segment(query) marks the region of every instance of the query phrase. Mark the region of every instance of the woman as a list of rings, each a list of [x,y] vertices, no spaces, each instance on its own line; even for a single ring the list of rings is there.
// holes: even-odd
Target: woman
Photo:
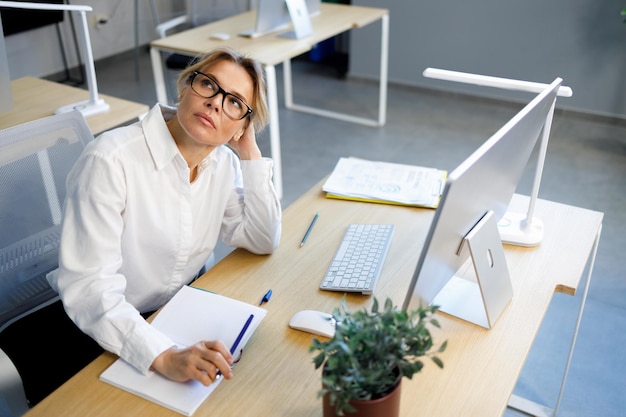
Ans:
[[[141,315],[157,309],[169,300],[181,287],[194,279],[214,250],[218,237],[230,246],[241,247],[258,254],[270,254],[278,245],[281,229],[281,208],[272,183],[272,161],[262,157],[255,139],[255,131],[264,127],[268,118],[265,100],[265,82],[260,64],[232,50],[219,49],[201,58],[181,74],[178,83],[178,109],[155,105],[141,122],[104,133],[87,146],[68,177],[58,274],[50,277],[50,283],[59,293],[69,316],[81,330],[93,338],[105,349],[118,355],[144,373],[151,369],[177,381],[197,380],[206,385],[214,380],[218,371],[227,379],[232,378],[233,357],[221,341],[200,341],[192,347],[177,348],[172,341],[149,325]]]

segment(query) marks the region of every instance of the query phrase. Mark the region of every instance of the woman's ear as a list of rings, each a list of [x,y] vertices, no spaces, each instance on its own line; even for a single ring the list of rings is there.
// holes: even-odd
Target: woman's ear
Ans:
[[[183,86],[185,87],[180,88],[182,89],[178,92],[177,101],[179,102],[181,101],[187,89],[187,85]]]
[[[238,133],[234,135],[235,140],[239,140],[245,133],[248,128],[250,127],[251,121],[249,117],[247,118],[246,118],[243,126],[241,129]]]
[[[239,141],[243,135],[245,131],[245,128],[242,128],[242,129],[235,133],[233,137],[233,138],[235,141]]]

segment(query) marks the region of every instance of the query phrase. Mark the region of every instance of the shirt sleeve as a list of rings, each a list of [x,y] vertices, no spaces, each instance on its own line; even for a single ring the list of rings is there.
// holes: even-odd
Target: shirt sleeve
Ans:
[[[93,151],[83,154],[68,177],[66,198],[63,220],[58,274],[49,277],[50,284],[59,292],[68,315],[81,330],[93,338],[105,349],[118,355],[142,372],[146,374],[157,355],[174,345],[172,341],[145,321],[135,307],[125,299],[126,277],[118,272],[123,260],[120,241],[124,225],[123,214],[125,203],[125,184],[121,167]]]
[[[272,181],[273,161],[267,157],[260,160],[246,160],[238,161],[235,190],[227,204],[222,227],[222,240],[229,246],[244,248],[255,254],[268,254],[273,252],[279,244],[281,233],[281,206]]]

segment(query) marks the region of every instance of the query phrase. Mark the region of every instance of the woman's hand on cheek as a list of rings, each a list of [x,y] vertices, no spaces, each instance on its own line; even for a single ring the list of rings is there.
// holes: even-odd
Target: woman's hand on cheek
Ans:
[[[230,140],[228,144],[239,156],[243,160],[247,160],[262,159],[262,154],[256,142],[256,139],[253,125],[250,121],[242,134],[238,133]]]

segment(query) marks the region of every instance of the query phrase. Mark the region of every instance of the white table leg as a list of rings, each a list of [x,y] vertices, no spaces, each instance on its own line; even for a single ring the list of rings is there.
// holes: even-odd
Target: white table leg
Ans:
[[[292,80],[291,61],[286,59],[283,63],[283,76],[284,94],[285,106],[290,109],[294,106],[293,99]]]
[[[285,101],[286,108],[302,112],[345,121],[368,126],[377,127],[383,126],[386,122],[387,87],[388,81],[388,49],[389,27],[389,15],[384,15],[381,19],[381,42],[380,65],[379,96],[378,111],[378,115],[377,119],[370,119],[322,109],[294,103],[292,93],[292,83],[290,61],[283,61],[284,77]]]
[[[581,322],[592,274],[602,229],[601,225],[596,236],[590,257],[585,284],[577,318],[562,381],[554,410],[518,396],[512,395],[509,401],[509,407],[537,417],[557,417],[567,379]]]
[[[277,84],[275,66],[268,64],[265,68],[267,83],[267,96],[270,120],[269,124],[270,134],[270,141],[271,157],[274,162],[274,174],[273,178],[275,187],[278,197],[282,199],[283,194],[282,179],[282,167],[280,141],[280,132],[278,110]]]
[[[388,50],[389,28],[389,15],[384,15],[381,20],[381,47],[380,62],[379,107],[378,126],[384,126],[386,122],[387,92],[388,80]]]
[[[157,48],[152,47],[150,51],[153,73],[157,98],[158,103],[164,104],[168,104],[167,94],[165,82],[164,71],[160,50]]]

